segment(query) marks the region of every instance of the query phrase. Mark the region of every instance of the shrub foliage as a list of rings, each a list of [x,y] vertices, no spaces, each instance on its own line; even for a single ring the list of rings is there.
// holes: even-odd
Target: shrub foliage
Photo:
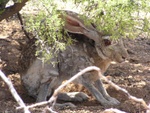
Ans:
[[[41,0],[35,1],[37,0],[31,0],[32,5],[29,6],[29,11],[31,14],[25,16],[26,27],[28,31],[33,33],[37,39],[36,43],[38,46],[37,55],[44,59],[48,59],[52,58],[53,54],[52,53],[58,54],[56,53],[60,50],[64,50],[66,46],[72,42],[71,38],[67,37],[67,32],[63,30],[64,21],[59,18],[60,12],[58,9],[67,9],[72,10],[83,15],[81,18],[89,24],[90,23],[94,23],[99,31],[103,32],[106,35],[110,35],[112,39],[117,39],[121,37],[124,37],[135,38],[142,34],[149,36],[150,28],[150,4],[149,0]]]

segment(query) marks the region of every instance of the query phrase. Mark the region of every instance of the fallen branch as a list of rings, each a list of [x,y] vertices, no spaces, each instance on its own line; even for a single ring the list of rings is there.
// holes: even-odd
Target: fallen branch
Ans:
[[[149,107],[143,99],[141,99],[137,98],[131,95],[130,95],[128,91],[120,87],[111,81],[106,78],[106,77],[102,75],[100,68],[93,66],[89,66],[91,67],[88,67],[84,69],[75,75],[70,79],[66,82],[58,87],[54,92],[54,93],[51,98],[47,101],[42,102],[38,103],[28,106],[27,107],[27,108],[31,108],[43,105],[49,105],[47,104],[51,105],[51,108],[49,108],[49,112],[50,110],[52,111],[54,106],[56,102],[57,96],[60,91],[60,90],[73,81],[80,76],[89,71],[93,71],[94,70],[98,72],[98,76],[102,79],[104,80],[109,84],[116,89],[121,91],[125,93],[126,95],[127,93],[128,98],[133,100],[134,101],[141,103],[147,110],[150,110],[150,105]],[[19,107],[16,109],[21,109],[24,107]]]
[[[11,93],[19,105],[24,109],[24,113],[30,113],[30,112],[26,106],[23,101],[18,94],[13,86],[13,84],[12,84],[10,79],[6,77],[4,73],[0,70],[0,76],[5,82],[8,86],[10,91],[11,91]]]

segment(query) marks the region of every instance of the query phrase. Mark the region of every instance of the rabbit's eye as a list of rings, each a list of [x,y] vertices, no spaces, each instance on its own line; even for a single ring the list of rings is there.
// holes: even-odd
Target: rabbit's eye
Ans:
[[[111,45],[111,41],[107,39],[104,39],[105,46],[107,46]]]
[[[126,59],[126,57],[122,56],[123,59]]]

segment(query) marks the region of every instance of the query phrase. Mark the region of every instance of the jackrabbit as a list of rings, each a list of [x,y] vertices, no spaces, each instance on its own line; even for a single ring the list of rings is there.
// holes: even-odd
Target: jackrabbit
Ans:
[[[65,21],[65,24],[64,29],[71,33],[70,36],[72,36],[76,41],[72,44],[66,47],[66,50],[62,51],[59,52],[57,57],[55,57],[43,64],[43,63],[40,59],[36,58],[27,71],[23,76],[22,74],[22,80],[30,95],[31,95],[37,98],[37,101],[42,101],[46,100],[47,96],[52,94],[57,87],[65,80],[67,80],[77,73],[81,70],[89,66],[95,66],[100,67],[100,68],[103,74],[104,73],[110,65],[111,61],[115,61],[120,63],[124,61],[126,57],[127,59],[128,54],[124,46],[122,41],[119,41],[119,42],[115,44],[111,44],[110,40],[107,38],[110,36],[103,36],[92,24],[88,25],[84,24],[84,22],[76,13],[69,11],[63,11],[66,13],[61,15],[61,19],[62,17]],[[81,84],[88,89],[91,93],[97,100],[99,102],[104,106],[110,106],[119,104],[118,100],[110,96],[109,96],[96,72],[92,71],[81,76],[76,80],[73,82]],[[67,95],[68,94],[62,93],[64,94],[59,94],[58,99],[67,101],[80,101],[85,100],[87,99],[87,95],[83,93],[75,93],[75,97]],[[58,62],[54,67],[51,63],[52,61],[54,62]]]

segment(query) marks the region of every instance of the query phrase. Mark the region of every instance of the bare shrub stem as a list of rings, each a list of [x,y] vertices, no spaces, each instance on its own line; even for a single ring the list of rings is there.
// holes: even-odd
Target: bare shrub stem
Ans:
[[[4,73],[0,70],[0,76],[5,82],[8,86],[10,91],[11,91],[11,93],[19,105],[24,109],[24,113],[30,113],[29,109],[27,108],[25,104],[16,91],[10,79],[6,77]]]

